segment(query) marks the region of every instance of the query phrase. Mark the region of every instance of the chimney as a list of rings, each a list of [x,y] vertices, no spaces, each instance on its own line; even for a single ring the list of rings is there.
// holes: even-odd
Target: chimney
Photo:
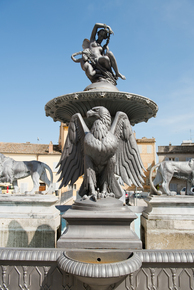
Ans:
[[[50,141],[49,146],[49,152],[50,154],[53,153],[53,145],[52,141]]]

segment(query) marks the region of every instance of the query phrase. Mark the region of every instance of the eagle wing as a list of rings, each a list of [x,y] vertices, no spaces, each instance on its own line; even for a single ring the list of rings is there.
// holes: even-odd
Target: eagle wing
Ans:
[[[69,181],[72,186],[76,181],[84,172],[84,140],[85,136],[89,131],[89,130],[82,117],[80,113],[75,113],[72,117],[69,124],[68,132],[66,140],[62,154],[59,162],[57,166],[58,168],[59,166],[58,174],[60,174],[58,181],[62,181],[60,187],[61,189],[64,185],[65,187],[69,183]]]
[[[129,185],[133,184],[138,187],[142,187],[142,183],[144,183],[142,176],[146,177],[145,176],[143,170],[145,170],[140,155],[136,141],[131,127],[130,122],[126,114],[122,112],[117,112],[111,127],[111,132],[117,137],[118,141],[118,147],[116,153],[116,160],[115,173],[121,177],[125,183]]]

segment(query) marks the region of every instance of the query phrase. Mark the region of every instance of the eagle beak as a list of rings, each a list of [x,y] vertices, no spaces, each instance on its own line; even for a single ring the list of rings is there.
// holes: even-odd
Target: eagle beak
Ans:
[[[88,118],[94,115],[94,111],[92,109],[88,111],[87,112],[86,114],[87,118]]]

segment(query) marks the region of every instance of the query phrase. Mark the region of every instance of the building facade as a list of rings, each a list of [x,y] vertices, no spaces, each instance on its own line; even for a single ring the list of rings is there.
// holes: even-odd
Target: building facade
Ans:
[[[149,176],[151,168],[156,164],[156,143],[155,138],[148,138],[144,137],[140,139],[136,139],[136,140],[140,154],[144,167],[146,170],[145,172],[144,170],[145,177],[143,178],[144,180],[143,189],[141,188],[135,188],[135,186],[128,187],[127,191],[128,190],[131,191],[136,190],[140,190],[145,192],[149,192],[150,190]]]

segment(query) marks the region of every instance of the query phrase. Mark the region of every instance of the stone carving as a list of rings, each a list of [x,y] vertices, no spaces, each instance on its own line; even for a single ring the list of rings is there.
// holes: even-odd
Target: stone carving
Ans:
[[[176,195],[176,192],[172,191],[169,190],[169,184],[172,178],[173,177],[177,177],[175,178],[187,180],[187,184],[189,188],[192,185],[194,185],[194,159],[189,160],[191,161],[180,162],[172,161],[164,161],[153,166],[150,172],[150,183],[151,191],[152,191],[156,194],[160,195],[163,193],[169,195]],[[156,176],[154,180],[152,181],[153,170],[154,170],[158,167]],[[160,184],[161,183],[162,184],[162,188],[163,192],[160,191],[156,189],[156,185]]]
[[[142,176],[144,176],[143,170],[144,168],[140,156],[134,135],[128,118],[126,114],[122,112],[117,112],[111,126],[111,116],[108,110],[105,107],[99,106],[92,109],[87,112],[87,120],[93,122],[91,129],[90,131],[82,117],[81,114],[77,113],[72,116],[69,126],[68,134],[61,158],[58,165],[60,174],[59,181],[62,180],[60,187],[65,186],[70,182],[71,186],[82,175],[84,174],[84,179],[79,192],[80,196],[90,195],[95,200],[102,197],[111,196],[118,198],[122,197],[122,190],[117,181],[115,175],[116,174],[120,176],[126,184],[131,185],[132,183],[139,187],[142,187],[141,182],[143,182]]]
[[[119,72],[114,54],[109,50],[108,45],[110,39],[110,35],[113,34],[111,27],[105,24],[96,23],[92,31],[91,35],[90,40],[84,39],[82,46],[84,51],[75,52],[71,57],[74,62],[80,63],[81,67],[85,72],[88,77],[92,83],[102,81],[109,82],[116,86],[116,81],[119,77],[125,80],[125,77]],[[103,40],[106,40],[106,43],[102,46]],[[80,58],[76,58],[77,54],[82,56]],[[96,38],[97,35],[97,40]]]
[[[9,183],[13,184],[14,188],[14,192],[17,193],[19,190],[17,182],[18,179],[21,179],[30,176],[32,177],[33,185],[33,189],[29,192],[26,193],[29,194],[34,194],[36,193],[34,192],[39,190],[39,179],[45,183],[48,187],[49,188],[45,191],[41,192],[42,194],[46,194],[49,190],[53,181],[53,175],[51,170],[49,166],[46,164],[42,162],[36,161],[16,161],[13,159],[9,157],[7,157],[0,153],[0,182],[3,183]],[[46,169],[49,171],[50,175],[50,181],[47,176]]]
[[[59,268],[65,272],[72,274],[76,277],[82,282],[90,286],[90,290],[98,290],[96,289],[106,290],[110,289],[111,284],[113,289],[115,289],[116,283],[120,284],[128,275],[140,269],[142,262],[138,255],[139,254],[127,252],[123,256],[121,253],[113,252],[112,253],[100,251],[95,252],[85,252],[85,253],[78,251],[66,251],[57,260]]]
[[[151,118],[156,116],[158,109],[158,105],[151,100],[145,97],[139,95],[122,92],[104,91],[100,90],[98,91],[86,91],[68,94],[61,96],[55,98],[49,101],[45,106],[46,116],[50,116],[55,122],[58,121],[65,123],[69,123],[72,115],[76,113],[81,113],[84,117],[88,110],[96,106],[105,106],[109,110],[110,114],[114,116],[116,111],[121,111],[127,114],[128,117],[132,126],[141,122],[147,122]],[[116,100],[116,105],[113,106],[113,102],[115,104]]]

